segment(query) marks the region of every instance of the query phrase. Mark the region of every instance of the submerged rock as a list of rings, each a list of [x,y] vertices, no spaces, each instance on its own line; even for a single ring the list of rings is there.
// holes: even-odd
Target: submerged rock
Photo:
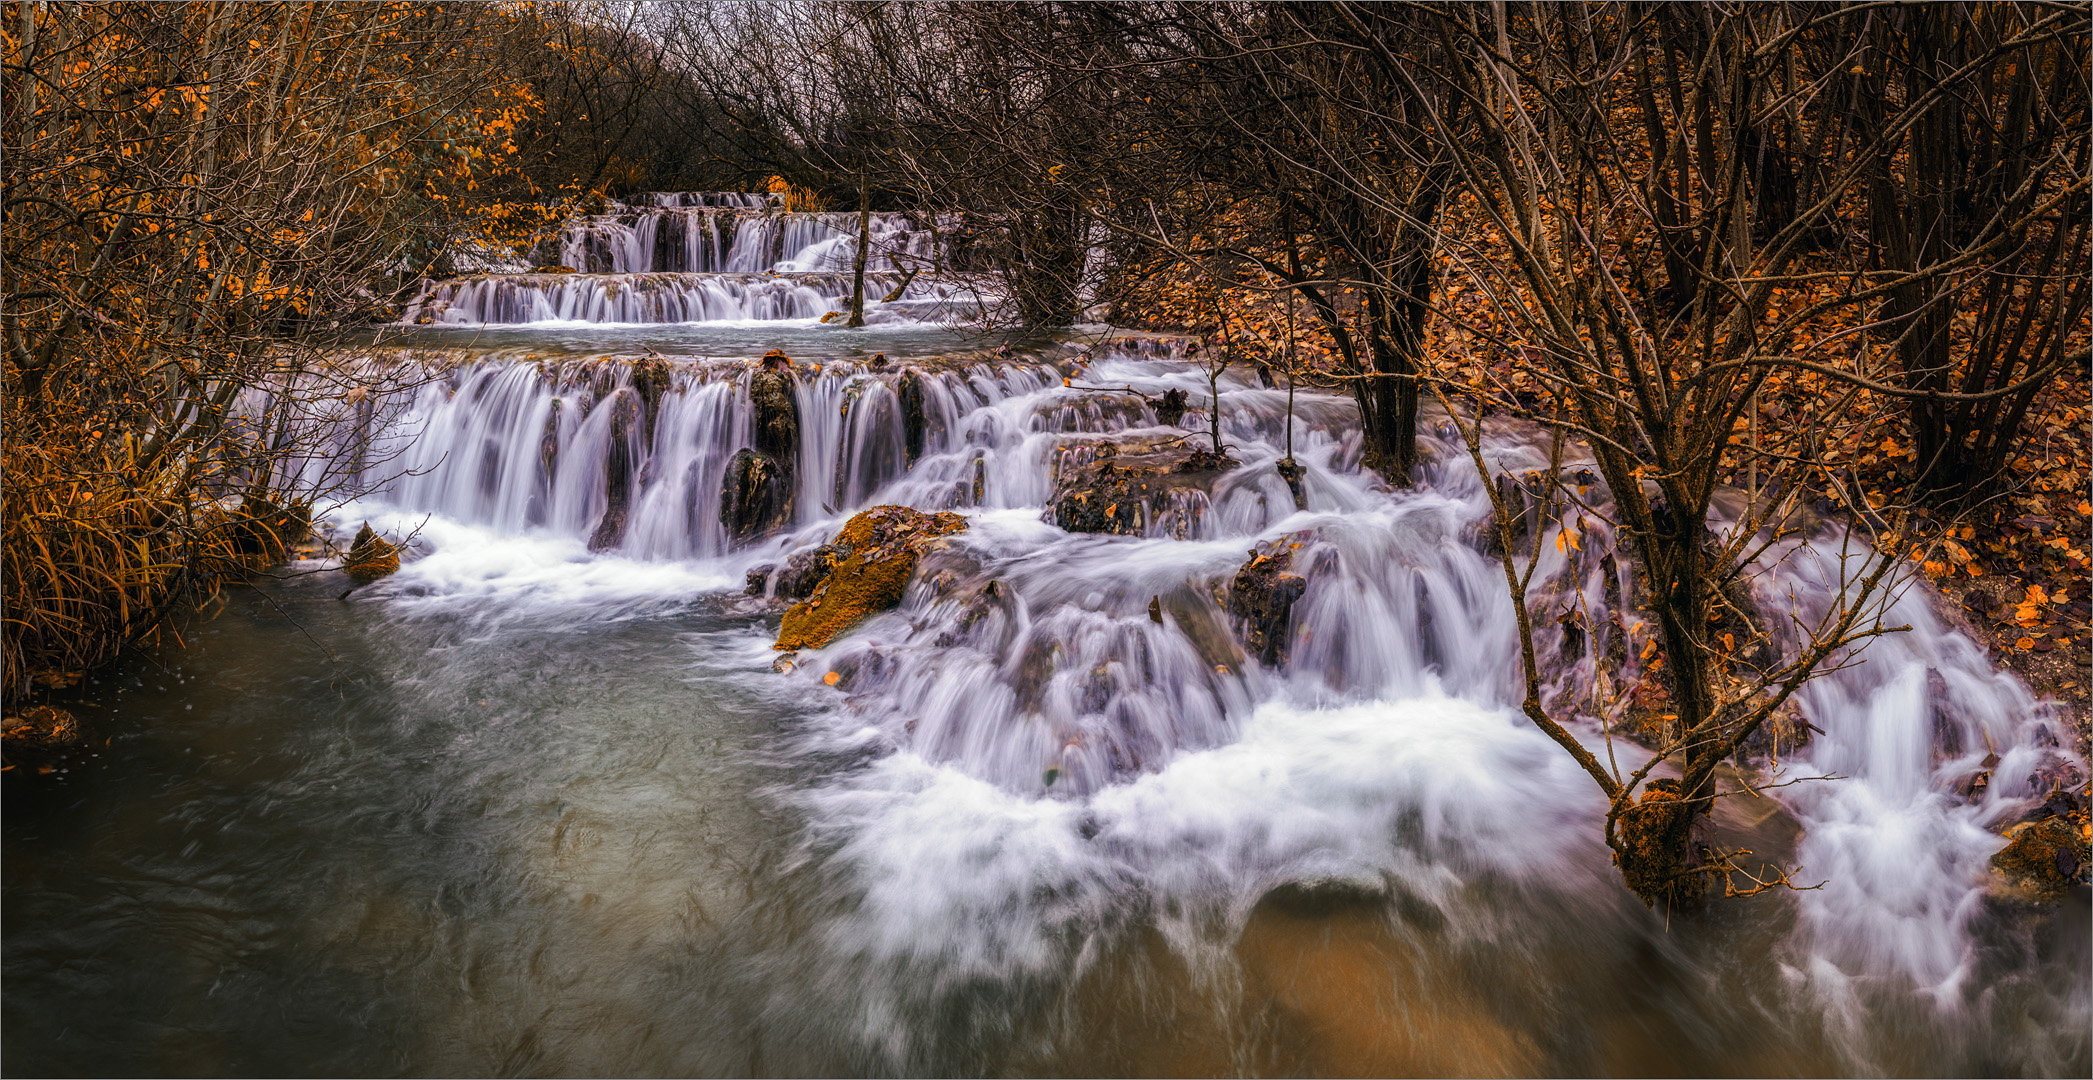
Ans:
[[[343,571],[351,578],[361,583],[366,583],[398,571],[400,564],[397,547],[376,534],[366,521],[355,536],[342,564]]]
[[[1306,579],[1290,571],[1294,551],[1298,545],[1282,540],[1252,549],[1250,561],[1244,564],[1232,580],[1228,594],[1228,613],[1236,623],[1238,634],[1247,651],[1268,667],[1282,667],[1286,662],[1292,635],[1291,608],[1306,590]]]
[[[1155,412],[1159,423],[1164,426],[1176,427],[1180,425],[1184,414],[1188,409],[1188,393],[1182,389],[1171,389],[1164,392],[1155,405]]]
[[[808,598],[785,613],[776,648],[783,651],[823,647],[867,617],[899,605],[921,555],[940,538],[965,529],[965,520],[952,512],[928,514],[902,506],[880,506],[854,516],[826,551],[827,572]]]

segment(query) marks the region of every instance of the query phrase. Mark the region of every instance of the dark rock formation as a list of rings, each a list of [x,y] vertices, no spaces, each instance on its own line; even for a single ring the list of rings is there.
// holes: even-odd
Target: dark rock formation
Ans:
[[[633,365],[631,385],[642,401],[646,423],[645,432],[650,439],[656,431],[661,400],[673,383],[670,366],[666,361],[654,356],[638,361]]]
[[[1292,458],[1286,458],[1277,463],[1275,470],[1287,484],[1297,511],[1306,510],[1305,490],[1302,483],[1306,470],[1299,462]]]
[[[744,447],[729,462],[723,481],[719,513],[731,546],[742,546],[782,528],[791,518],[793,497],[789,476],[770,456]]]
[[[777,575],[775,593],[777,597],[797,600],[809,597],[827,576],[835,563],[845,556],[845,548],[832,544],[796,552],[790,557]]]
[[[901,409],[907,463],[912,468],[922,455],[926,446],[928,429],[925,393],[919,373],[912,368],[903,373],[898,382],[897,391]]]
[[[807,599],[786,611],[776,647],[782,651],[822,647],[867,617],[898,606],[922,554],[940,538],[965,529],[965,519],[951,512],[928,514],[901,506],[880,506],[858,514],[848,522],[830,547],[829,570]]]
[[[634,427],[640,420],[641,409],[635,394],[621,391],[613,396],[609,444],[606,457],[606,487],[607,507],[588,543],[589,551],[601,551],[617,547],[622,542],[627,527],[634,487],[634,462],[631,444]]]
[[[1241,567],[1229,586],[1228,612],[1248,653],[1268,667],[1284,667],[1292,636],[1291,608],[1306,590],[1306,579],[1290,571],[1296,544],[1283,540],[1262,545],[1250,552],[1251,560]]]
[[[1188,407],[1188,393],[1181,389],[1172,389],[1165,392],[1155,406],[1158,421],[1161,425],[1174,427],[1179,425]]]
[[[796,465],[800,434],[800,421],[790,360],[776,349],[767,354],[750,380],[750,393],[755,415],[753,449],[741,449],[730,462],[723,479],[720,512],[730,546],[741,546],[778,530],[792,519],[796,494]]]
[[[1067,531],[1135,536],[1167,533],[1188,539],[1216,478],[1236,462],[1215,456],[1202,449],[1186,450],[1182,445],[1098,443],[1089,462],[1063,466],[1049,504],[1049,519]]]
[[[754,449],[770,457],[789,484],[794,474],[800,438],[800,423],[796,397],[796,385],[791,371],[790,360],[776,349],[764,356],[760,369],[751,376],[750,393],[755,412]]]
[[[347,575],[360,583],[366,583],[395,572],[400,568],[400,561],[396,547],[376,534],[366,521],[357,533],[342,563],[342,568]]]

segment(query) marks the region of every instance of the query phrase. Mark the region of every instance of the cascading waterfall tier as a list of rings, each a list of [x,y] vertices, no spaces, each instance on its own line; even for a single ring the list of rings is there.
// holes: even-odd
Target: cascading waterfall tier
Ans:
[[[531,261],[540,271],[555,261],[557,273],[480,274],[427,282],[406,308],[402,320],[410,324],[499,325],[551,322],[666,323],[815,319],[838,309],[849,297],[862,224],[857,213],[790,212],[774,208],[766,196],[718,192],[659,192],[643,205],[615,204],[605,212],[575,218]],[[940,233],[954,227],[949,219],[882,212],[867,216],[867,298],[874,323],[929,321],[966,313],[980,304],[972,289],[938,275]]]

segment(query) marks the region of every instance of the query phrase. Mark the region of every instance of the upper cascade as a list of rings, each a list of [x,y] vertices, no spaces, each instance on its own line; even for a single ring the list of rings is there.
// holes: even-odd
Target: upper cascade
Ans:
[[[648,272],[725,273],[850,271],[855,261],[859,214],[791,212],[766,207],[679,204],[648,207],[621,206],[572,221],[562,231],[559,244],[560,264],[585,273],[637,273]],[[871,214],[868,270],[927,270],[932,260],[936,228],[919,226],[903,213]]]
[[[508,325],[556,321],[678,323],[819,318],[848,303],[862,229],[869,242],[865,259],[867,306],[892,309],[866,313],[869,323],[940,321],[966,312],[972,290],[941,280],[939,242],[956,224],[950,216],[896,213],[808,212],[783,210],[775,196],[737,192],[655,192],[571,219],[524,262],[503,266],[476,259],[495,271],[426,282],[402,313],[405,324]],[[571,272],[582,280],[566,282],[550,275]],[[720,275],[709,280],[659,275]],[[791,279],[766,279],[770,275],[797,275]]]

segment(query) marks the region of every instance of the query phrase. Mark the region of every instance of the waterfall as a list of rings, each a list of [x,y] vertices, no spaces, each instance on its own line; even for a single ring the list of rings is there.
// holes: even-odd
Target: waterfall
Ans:
[[[1499,564],[1476,541],[1491,510],[1483,484],[1443,417],[1427,417],[1417,486],[1393,491],[1361,469],[1357,413],[1348,398],[1304,388],[1294,396],[1225,374],[1220,423],[1238,466],[1170,489],[1136,536],[1072,534],[1050,523],[1055,486],[1111,446],[1170,446],[1188,431],[1162,425],[1145,401],[1177,388],[1206,410],[1207,380],[1168,340],[1132,338],[1084,355],[1083,383],[1132,387],[1146,397],[1071,388],[1075,347],[1017,356],[803,357],[792,365],[799,429],[792,521],[753,547],[731,550],[720,521],[721,484],[732,455],[753,443],[752,359],[671,359],[665,381],[635,377],[653,360],[470,363],[386,406],[370,439],[324,445],[392,466],[359,471],[358,510],[406,524],[429,514],[494,536],[550,537],[577,561],[660,566],[664,581],[739,580],[827,541],[855,511],[884,503],[964,513],[970,526],[925,559],[902,605],[775,677],[834,716],[802,734],[807,751],[870,763],[794,798],[809,817],[808,858],[857,883],[830,936],[868,966],[942,963],[946,972],[1001,973],[1060,963],[1057,944],[1135,893],[1156,912],[1202,897],[1236,926],[1264,892],[1287,881],[1395,882],[1453,919],[1462,880],[1617,879],[1595,846],[1605,806],[1595,787],[1522,717],[1517,627]],[[1829,996],[1850,979],[1894,980],[1950,1004],[1973,977],[1972,928],[2000,827],[2042,798],[2041,777],[2086,775],[2048,708],[1930,609],[1917,579],[1896,590],[1885,620],[1910,629],[1864,642],[1799,695],[1815,739],[1782,752],[1783,787],[1764,796],[1800,830],[1796,878],[1826,886],[1794,897],[1798,926],[1777,963]],[[815,320],[847,297],[855,215],[781,213],[747,200],[667,194],[569,227],[565,243],[582,273],[467,277],[428,285],[406,320],[454,325]],[[1577,544],[1557,543],[1561,524],[1536,522],[1527,541],[1541,554],[1529,597],[1539,611],[1584,611],[1584,631],[1543,619],[1536,644],[1549,680],[1542,698],[1596,753],[1641,761],[1620,733],[1599,660],[1613,646],[1624,682],[1640,674],[1632,580],[1593,485]],[[1770,545],[1756,564],[1755,598],[1767,615],[1822,613],[1853,571],[1857,540],[1829,523]],[[1283,550],[1306,585],[1284,623],[1284,659],[1269,663],[1247,646],[1223,596],[1249,555]],[[965,289],[923,274],[870,321],[913,326],[950,316]],[[927,256],[933,233],[878,214],[872,296],[901,285],[899,255]],[[1521,474],[1549,467],[1539,436],[1494,426],[1483,449],[1492,469]],[[583,551],[607,513],[610,461],[632,469],[630,524],[604,552]],[[1303,469],[1300,509],[1278,465],[1288,445]],[[1973,797],[1961,785],[1990,753],[1998,780]],[[412,561],[382,597],[417,580]]]

